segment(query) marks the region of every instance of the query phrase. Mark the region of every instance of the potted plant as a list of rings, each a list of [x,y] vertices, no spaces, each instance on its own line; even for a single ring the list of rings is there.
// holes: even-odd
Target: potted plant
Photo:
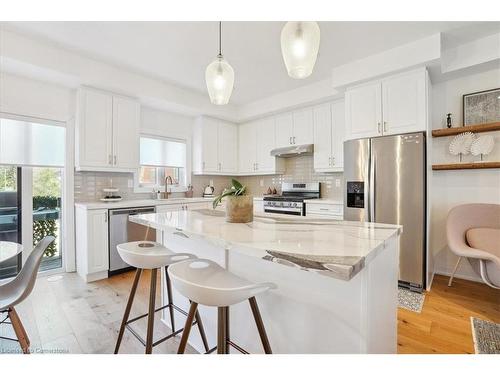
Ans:
[[[214,210],[222,200],[224,198],[226,198],[225,206],[226,212],[226,221],[233,223],[245,223],[253,221],[253,197],[250,195],[246,195],[246,186],[242,185],[239,181],[232,179],[232,185],[229,189],[225,189],[222,193],[214,199],[213,204]]]

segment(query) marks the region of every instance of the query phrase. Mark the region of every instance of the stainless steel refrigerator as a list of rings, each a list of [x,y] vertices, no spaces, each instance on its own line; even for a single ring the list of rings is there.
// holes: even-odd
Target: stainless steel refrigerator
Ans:
[[[421,291],[426,285],[426,141],[424,133],[407,134],[346,141],[344,145],[344,179],[345,183],[344,220],[373,222],[403,225],[403,232],[400,241],[400,254],[399,285]]]

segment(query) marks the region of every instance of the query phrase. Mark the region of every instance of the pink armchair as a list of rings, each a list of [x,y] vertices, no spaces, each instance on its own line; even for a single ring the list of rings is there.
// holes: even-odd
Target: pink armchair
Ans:
[[[500,289],[500,205],[492,204],[466,204],[455,207],[449,212],[447,220],[446,229],[448,245],[451,251],[459,257],[449,281],[449,286],[451,286],[452,280],[462,258],[466,257],[475,271],[487,285],[493,288]]]

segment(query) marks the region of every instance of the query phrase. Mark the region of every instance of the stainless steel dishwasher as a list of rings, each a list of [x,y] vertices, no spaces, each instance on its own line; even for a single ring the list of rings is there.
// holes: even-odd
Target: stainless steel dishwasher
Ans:
[[[150,213],[155,213],[155,207],[141,207],[139,208],[135,208],[115,209],[109,210],[109,273],[110,275],[123,272],[132,268],[129,265],[123,261],[118,253],[116,246],[119,244],[127,242],[145,240],[156,241],[156,230],[145,226],[138,224],[129,221],[129,216],[134,215]]]

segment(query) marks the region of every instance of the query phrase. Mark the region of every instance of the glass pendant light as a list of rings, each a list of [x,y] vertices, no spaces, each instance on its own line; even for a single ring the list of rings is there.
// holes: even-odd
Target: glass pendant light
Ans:
[[[320,29],[317,22],[297,22],[287,22],[284,26],[281,32],[281,48],[283,57],[289,76],[293,78],[300,79],[306,78],[312,73],[317,57],[320,41]]]
[[[234,70],[223,57],[221,50],[221,22],[219,22],[219,54],[215,60],[207,66],[205,74],[207,88],[211,102],[216,105],[224,105],[228,103],[233,90],[234,80]]]

